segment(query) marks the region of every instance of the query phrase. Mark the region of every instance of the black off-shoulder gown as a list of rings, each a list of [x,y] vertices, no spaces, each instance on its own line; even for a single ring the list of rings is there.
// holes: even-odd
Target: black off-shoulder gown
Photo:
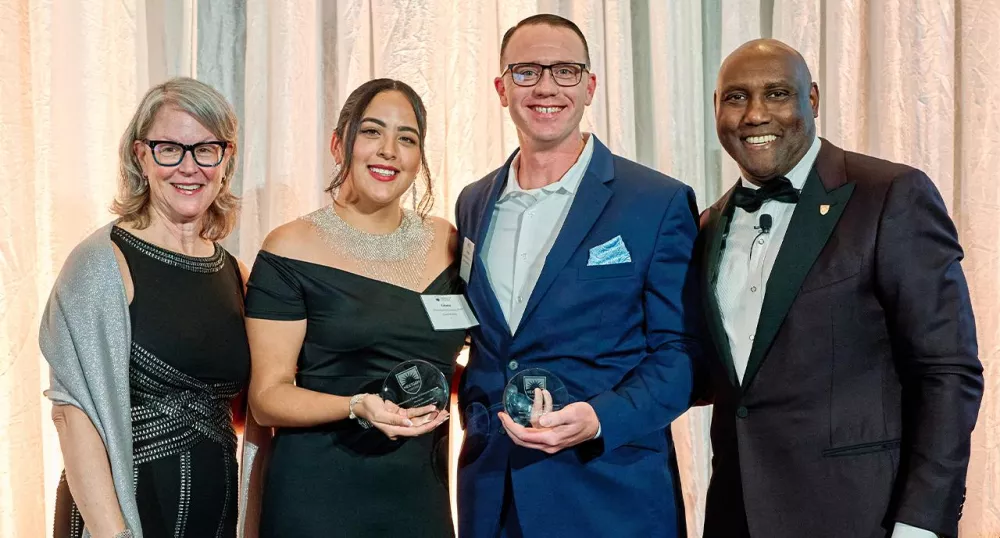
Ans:
[[[353,419],[309,428],[280,428],[276,433],[264,488],[260,533],[261,538],[296,536],[353,537],[418,537],[437,538],[453,536],[447,481],[447,424],[422,437],[391,441],[377,429],[363,430]],[[339,269],[261,252],[256,260],[248,286],[247,317],[277,320],[307,320],[307,330],[298,360],[297,386],[344,397],[363,392],[378,393],[388,372],[403,360],[418,359],[433,363],[450,379],[455,359],[464,342],[465,330],[434,331],[417,292]],[[426,294],[457,294],[461,288],[456,265],[444,270],[422,293]]]

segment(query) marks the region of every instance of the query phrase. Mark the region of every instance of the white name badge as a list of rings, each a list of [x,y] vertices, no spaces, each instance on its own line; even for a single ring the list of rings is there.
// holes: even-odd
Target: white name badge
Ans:
[[[462,251],[462,257],[460,265],[460,276],[468,285],[474,258],[475,246],[473,242],[466,237],[464,239]]]
[[[465,329],[479,325],[464,295],[455,295],[421,295],[421,299],[434,329],[439,331]]]

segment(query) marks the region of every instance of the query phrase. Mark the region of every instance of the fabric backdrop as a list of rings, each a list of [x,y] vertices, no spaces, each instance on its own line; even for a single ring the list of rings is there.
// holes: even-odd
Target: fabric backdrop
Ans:
[[[937,183],[959,228],[978,326],[981,357],[986,367],[987,389],[975,434],[961,534],[967,538],[1000,536],[1000,188],[992,174],[1000,168],[1000,63],[995,59],[1000,0],[329,0],[0,0],[0,239],[0,537],[48,536],[61,458],[42,389],[47,385],[47,369],[36,345],[38,321],[50,287],[69,250],[88,233],[111,218],[107,208],[115,190],[118,140],[140,97],[149,86],[174,75],[192,75],[219,88],[234,103],[241,119],[241,168],[234,185],[244,201],[239,227],[224,245],[249,265],[269,230],[326,202],[322,190],[332,170],[328,142],[339,108],[351,89],[369,78],[387,76],[407,81],[425,98],[429,113],[428,150],[436,194],[435,214],[451,217],[459,189],[499,165],[516,145],[515,131],[492,90],[502,32],[522,17],[539,12],[555,12],[578,22],[589,40],[599,91],[583,122],[615,151],[685,181],[694,188],[703,209],[738,177],[714,134],[711,96],[720,59],[749,38],[776,36],[802,51],[822,89],[820,134],[843,147],[918,166]],[[685,414],[674,427],[692,536],[699,536],[711,454],[708,441],[709,408]]]

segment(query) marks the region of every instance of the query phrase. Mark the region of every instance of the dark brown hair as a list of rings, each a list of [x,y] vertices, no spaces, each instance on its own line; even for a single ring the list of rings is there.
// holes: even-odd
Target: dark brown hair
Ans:
[[[343,152],[343,162],[339,171],[332,179],[325,191],[331,192],[341,186],[347,177],[353,161],[353,149],[365,110],[376,96],[384,92],[397,91],[404,95],[411,105],[416,116],[421,160],[421,175],[425,181],[426,192],[417,204],[416,211],[421,216],[426,216],[434,204],[432,182],[426,156],[425,146],[426,132],[426,109],[419,95],[407,83],[387,78],[379,78],[366,82],[354,90],[348,97],[341,110],[335,130],[335,134],[339,141]]]
[[[590,59],[588,43],[584,35],[578,26],[571,21],[563,17],[553,14],[538,14],[523,19],[514,26],[507,30],[503,37],[501,45],[500,54],[501,63],[503,60],[504,54],[510,40],[516,31],[522,27],[536,25],[545,25],[558,28],[566,28],[572,31],[580,38],[583,43],[585,52],[585,61],[588,66],[591,64]],[[504,68],[507,66],[500,66]]]

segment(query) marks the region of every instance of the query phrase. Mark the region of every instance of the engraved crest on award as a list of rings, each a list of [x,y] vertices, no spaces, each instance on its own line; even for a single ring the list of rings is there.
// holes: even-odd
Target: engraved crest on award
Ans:
[[[383,400],[392,402],[402,408],[407,409],[421,407],[432,404],[439,410],[445,409],[450,401],[449,384],[444,374],[437,367],[430,363],[422,360],[408,360],[394,367],[384,381],[380,394]]]
[[[422,386],[422,381],[418,369],[419,368],[415,365],[395,374],[396,381],[401,389],[408,394],[417,394]]]
[[[534,389],[547,390],[547,382],[546,384],[547,377],[540,375],[525,375],[523,378],[523,385],[525,394],[533,401],[534,399]]]
[[[564,384],[560,378],[545,369],[534,368],[525,370],[510,378],[503,394],[503,403],[505,411],[513,421],[525,427],[537,427],[537,420],[546,413],[560,410],[572,401]],[[539,401],[537,395],[541,397]]]

